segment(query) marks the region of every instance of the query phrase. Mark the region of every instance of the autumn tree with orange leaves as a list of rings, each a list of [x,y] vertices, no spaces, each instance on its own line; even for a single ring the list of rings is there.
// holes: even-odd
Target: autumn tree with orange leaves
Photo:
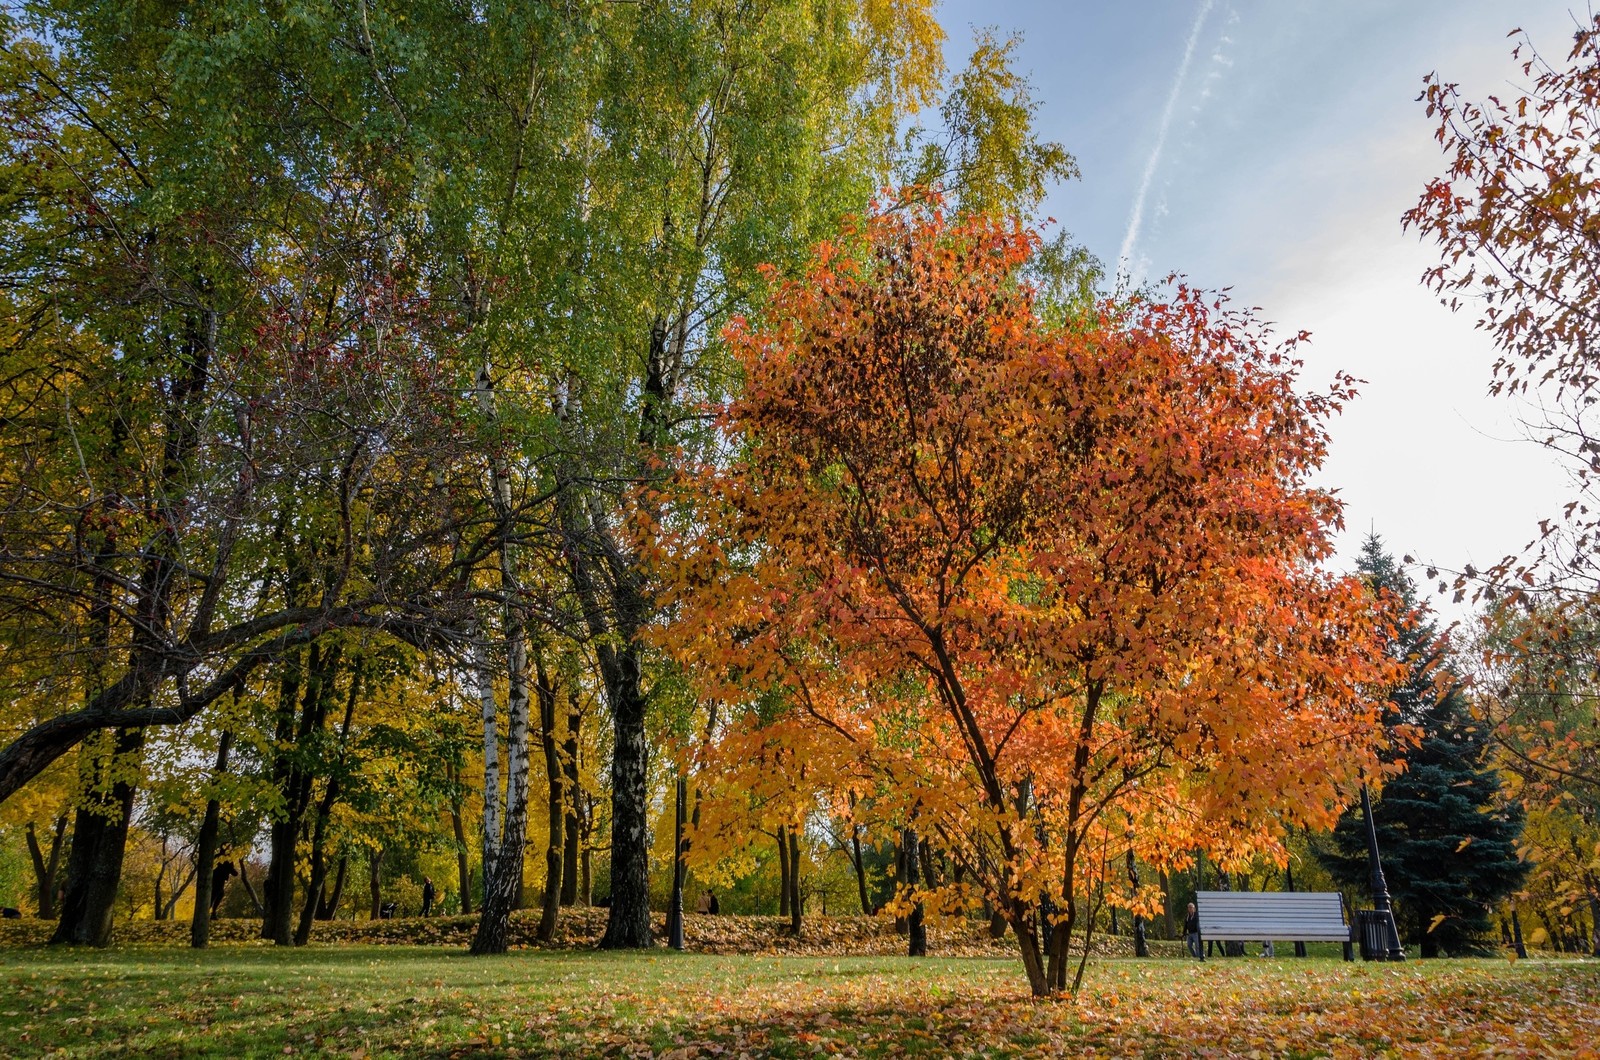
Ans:
[[[937,198],[913,192],[819,247],[802,278],[777,285],[760,318],[735,322],[726,333],[746,376],[746,389],[725,408],[724,427],[743,449],[741,461],[684,480],[674,526],[659,528],[674,620],[660,634],[694,672],[703,695],[736,705],[778,696],[805,725],[808,763],[828,763],[840,784],[876,788],[871,804],[926,835],[1014,928],[1033,994],[1067,990],[1074,930],[1092,927],[1086,900],[1127,856],[1175,866],[1202,849],[1225,861],[1279,848],[1283,826],[1330,826],[1362,771],[1376,772],[1380,725],[1369,689],[1389,679],[1378,613],[1357,582],[1320,571],[1340,509],[1334,497],[1305,483],[1325,454],[1324,422],[1350,391],[1345,378],[1317,397],[1295,392],[1295,362],[1247,317],[1180,287],[1170,301],[1101,306],[1093,320],[1048,327],[1020,273],[1040,241],[1020,224],[980,217],[948,221]]]

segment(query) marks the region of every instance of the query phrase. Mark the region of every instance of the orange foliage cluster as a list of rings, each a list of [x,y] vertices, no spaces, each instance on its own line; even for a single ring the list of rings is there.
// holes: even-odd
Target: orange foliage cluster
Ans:
[[[1225,860],[1275,852],[1284,825],[1329,826],[1361,771],[1377,772],[1378,698],[1368,692],[1393,677],[1382,653],[1382,616],[1359,582],[1322,573],[1338,502],[1305,482],[1325,454],[1324,420],[1350,392],[1347,378],[1323,396],[1298,395],[1290,350],[1270,347],[1254,321],[1181,286],[1167,303],[1103,304],[1094,319],[1049,327],[1018,273],[1039,245],[1033,231],[994,219],[947,220],[937,200],[911,195],[820,247],[802,279],[778,285],[760,321],[738,321],[726,333],[746,373],[746,389],[724,412],[742,459],[683,479],[656,538],[673,618],[658,636],[692,671],[700,694],[731,709],[706,755],[729,798],[707,800],[695,843],[704,857],[752,805],[795,820],[819,794],[849,804],[864,825],[915,827],[958,866],[963,879],[1015,928],[1033,991],[1064,990],[1072,929],[1092,922],[1082,899],[1129,850],[1148,863],[1182,865],[1202,848]],[[1120,898],[1148,908],[1150,892]]]

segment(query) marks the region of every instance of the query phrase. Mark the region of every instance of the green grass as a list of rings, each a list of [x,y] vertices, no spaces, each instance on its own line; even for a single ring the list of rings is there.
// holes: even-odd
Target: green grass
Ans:
[[[1577,1055],[1600,1044],[1600,964],[1576,961],[1464,961],[1366,965],[1326,959],[1096,961],[1077,1001],[1030,1002],[1017,963],[1002,960],[863,957],[711,956],[672,953],[520,952],[492,959],[425,947],[322,946],[293,951],[242,945],[194,952],[174,947],[135,946],[104,951],[9,949],[0,968],[0,1054],[25,1057],[61,1050],[77,1056],[490,1055],[845,1055],[896,1056],[1105,1054],[1163,1056],[1206,1050],[1243,1055],[1497,1054]]]

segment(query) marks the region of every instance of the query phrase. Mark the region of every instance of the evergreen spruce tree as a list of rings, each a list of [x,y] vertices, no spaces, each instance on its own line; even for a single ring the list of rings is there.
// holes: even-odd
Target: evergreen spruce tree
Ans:
[[[1366,540],[1357,569],[1375,590],[1396,596],[1405,614],[1390,652],[1409,667],[1405,681],[1389,693],[1388,724],[1411,727],[1420,739],[1415,745],[1397,745],[1391,757],[1405,760],[1405,772],[1389,780],[1372,806],[1380,853],[1401,937],[1425,957],[1482,951],[1490,931],[1489,908],[1519,887],[1527,871],[1514,849],[1523,824],[1521,807],[1501,801],[1499,778],[1486,761],[1487,733],[1474,726],[1464,696],[1446,658],[1448,647],[1411,581],[1374,535]],[[1320,844],[1317,856],[1338,882],[1366,889],[1369,878],[1365,823],[1357,805],[1340,820],[1329,843]]]

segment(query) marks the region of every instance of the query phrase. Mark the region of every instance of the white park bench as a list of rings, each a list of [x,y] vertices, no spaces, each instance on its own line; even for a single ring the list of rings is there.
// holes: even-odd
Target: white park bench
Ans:
[[[1344,919],[1341,895],[1335,892],[1246,892],[1200,891],[1195,895],[1201,939],[1223,941],[1328,941],[1350,943],[1352,934]],[[1353,958],[1347,944],[1345,954],[1347,960]]]

